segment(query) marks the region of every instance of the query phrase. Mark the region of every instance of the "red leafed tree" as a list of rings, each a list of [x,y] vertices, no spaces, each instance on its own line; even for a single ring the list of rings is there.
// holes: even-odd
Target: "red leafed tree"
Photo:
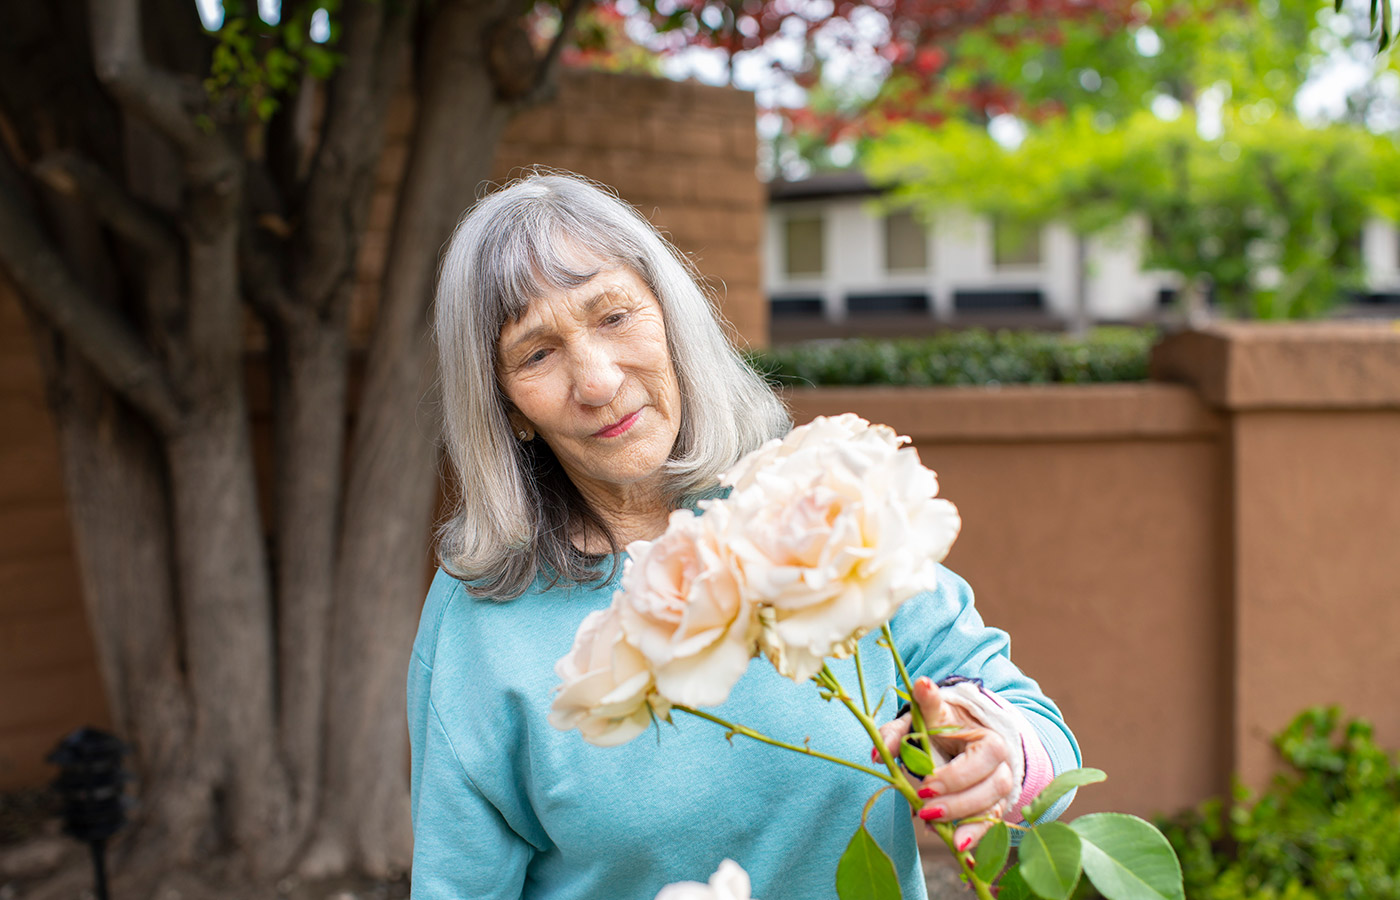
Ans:
[[[115,725],[134,747],[141,802],[114,859],[120,896],[137,897],[196,871],[207,884],[246,884],[287,874],[387,873],[408,867],[411,847],[402,682],[428,559],[437,470],[431,404],[421,401],[434,376],[426,323],[439,247],[491,168],[498,139],[514,112],[548,93],[584,0],[531,10],[512,0],[341,0],[328,50],[305,40],[318,3],[286,0],[276,28],[231,2],[222,30],[206,31],[191,0],[50,0],[0,4],[0,268],[29,311],[59,435],[84,593]],[[417,109],[405,179],[393,219],[377,319],[353,397],[347,322],[356,260],[393,85],[408,69]],[[846,3],[797,23],[810,30],[874,13],[888,22],[890,59],[926,76],[938,68],[936,50],[949,35],[1002,20],[1041,23],[1118,3],[1020,0]],[[649,4],[642,11],[670,44],[754,48],[809,11],[805,1]],[[273,448],[255,453],[245,383],[244,315],[251,309],[267,332]],[[260,510],[259,482],[272,485],[272,503]],[[52,889],[68,895],[81,871]]]

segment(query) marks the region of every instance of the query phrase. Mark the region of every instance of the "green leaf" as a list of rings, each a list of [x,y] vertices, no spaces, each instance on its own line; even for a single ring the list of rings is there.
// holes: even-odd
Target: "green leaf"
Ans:
[[[1082,866],[1090,881],[1109,900],[1184,900],[1181,866],[1167,839],[1151,824],[1134,816],[1118,813],[1097,813],[1078,818],[1068,826],[1082,839]]]
[[[900,757],[905,769],[915,776],[922,777],[931,773],[934,767],[930,756],[910,738],[914,736],[906,736],[900,747]]]
[[[1021,874],[1034,893],[1049,900],[1067,900],[1078,881],[1081,869],[1081,841],[1079,835],[1068,826],[1057,822],[1031,827],[1020,845]]]
[[[836,888],[839,900],[901,900],[901,890],[892,862],[862,824],[856,832],[840,858],[836,874]]]
[[[1070,790],[1090,784],[1105,781],[1107,776],[1101,769],[1085,767],[1065,771],[1050,782],[1030,804],[1022,808],[1022,814],[1027,822],[1034,822],[1044,815],[1047,810]]]
[[[1007,825],[1003,822],[996,822],[977,845],[974,873],[978,878],[988,882],[992,881],[1005,865],[1009,851],[1010,835]]]
[[[998,900],[1032,900],[1033,895],[1020,870],[1020,864],[1012,866],[1000,880],[996,894]]]

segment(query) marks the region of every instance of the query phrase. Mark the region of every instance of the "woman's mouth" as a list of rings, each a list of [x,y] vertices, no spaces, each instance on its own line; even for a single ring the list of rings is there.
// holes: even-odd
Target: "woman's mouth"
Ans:
[[[607,426],[594,433],[593,437],[604,438],[610,438],[618,436],[624,433],[632,428],[639,418],[641,410],[637,410],[617,422]]]

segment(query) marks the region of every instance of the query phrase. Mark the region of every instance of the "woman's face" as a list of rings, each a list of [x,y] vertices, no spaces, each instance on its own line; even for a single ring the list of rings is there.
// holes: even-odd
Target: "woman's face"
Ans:
[[[498,341],[498,378],[512,406],[512,428],[533,430],[550,447],[571,479],[585,494],[616,493],[618,488],[653,487],[675,443],[680,425],[680,393],[668,349],[662,310],[653,293],[632,269],[621,265],[604,268],[586,283],[536,300],[519,320],[503,325]]]

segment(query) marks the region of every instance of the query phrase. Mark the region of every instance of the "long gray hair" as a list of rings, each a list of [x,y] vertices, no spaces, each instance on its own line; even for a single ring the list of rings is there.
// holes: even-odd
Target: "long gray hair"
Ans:
[[[596,510],[591,509],[541,440],[522,442],[514,437],[496,371],[499,333],[505,323],[517,320],[536,298],[584,283],[599,269],[580,271],[580,255],[603,266],[621,264],[633,270],[656,295],[664,318],[668,347],[682,397],[679,435],[664,470],[665,488],[673,506],[680,506],[716,488],[718,476],[742,455],[789,428],[790,418],[773,392],[729,345],[714,311],[687,262],[640,213],[608,191],[572,174],[536,174],[516,181],[480,200],[460,222],[446,250],[438,285],[435,313],[447,450],[456,476],[454,511],[439,531],[438,554],[443,568],[468,582],[472,593],[506,600],[519,595],[544,571],[559,581],[589,582],[606,576],[597,561],[574,547],[571,536],[583,524],[605,534],[615,555],[620,549]]]

